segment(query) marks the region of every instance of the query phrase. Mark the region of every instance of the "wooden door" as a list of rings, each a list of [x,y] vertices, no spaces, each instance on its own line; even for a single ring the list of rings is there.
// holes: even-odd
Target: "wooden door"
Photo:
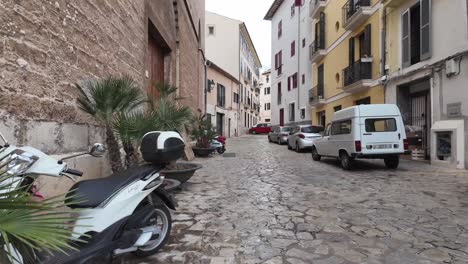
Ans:
[[[158,43],[156,39],[150,35],[148,37],[148,54],[149,58],[148,60],[149,66],[148,64],[149,82],[148,91],[153,97],[155,100],[159,96],[153,87],[157,84],[164,83],[164,51],[162,47]]]
[[[279,118],[280,122],[280,126],[284,126],[284,109],[280,109]]]

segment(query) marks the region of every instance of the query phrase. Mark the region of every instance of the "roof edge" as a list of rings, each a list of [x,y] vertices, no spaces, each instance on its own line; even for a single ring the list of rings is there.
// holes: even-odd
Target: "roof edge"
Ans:
[[[264,20],[271,20],[272,18],[275,14],[281,5],[284,1],[285,0],[275,0],[272,4],[268,11],[267,12],[264,18]]]

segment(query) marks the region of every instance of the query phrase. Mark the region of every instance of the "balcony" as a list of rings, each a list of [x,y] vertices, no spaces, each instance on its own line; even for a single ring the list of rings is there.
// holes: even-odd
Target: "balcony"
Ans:
[[[326,104],[326,101],[324,97],[323,89],[323,85],[319,85],[309,90],[309,102],[310,106],[315,107],[317,107],[322,106]]]
[[[370,0],[348,0],[346,4],[344,5],[342,9],[343,23],[343,27],[347,30],[353,31],[357,28],[366,20],[372,15],[372,8],[370,5]]]
[[[368,88],[373,86],[372,73],[372,61],[361,61],[356,62],[343,70],[343,87],[342,89],[346,92],[350,93],[354,93],[362,91]]]
[[[327,0],[311,0],[309,4],[309,14],[312,19],[318,19],[318,18],[320,14],[325,8],[327,4]]]
[[[384,0],[384,5],[388,7],[397,7],[408,1],[406,0],[386,0],[385,2]]]
[[[323,38],[320,39],[315,41],[309,46],[309,54],[311,63],[317,63],[323,59],[326,55],[327,53],[325,47],[325,42]]]

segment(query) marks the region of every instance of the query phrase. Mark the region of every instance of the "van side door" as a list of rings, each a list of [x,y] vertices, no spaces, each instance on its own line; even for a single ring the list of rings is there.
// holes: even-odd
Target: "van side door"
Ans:
[[[328,124],[323,133],[323,136],[320,138],[315,140],[315,145],[318,153],[321,155],[327,156],[329,152],[329,148],[328,143],[329,145],[329,137],[331,124]]]
[[[343,149],[347,151],[348,155],[354,152],[354,148],[351,148],[353,140],[352,135],[352,123],[351,119],[347,119],[333,122],[331,128],[329,144],[330,148],[330,155],[338,157],[339,155],[339,151]]]

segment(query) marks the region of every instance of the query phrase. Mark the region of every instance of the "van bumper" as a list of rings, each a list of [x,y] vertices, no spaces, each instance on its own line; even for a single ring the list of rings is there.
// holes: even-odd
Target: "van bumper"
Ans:
[[[350,155],[352,158],[369,159],[383,159],[392,156],[397,156],[405,154],[407,152],[400,152],[398,153],[377,154],[369,154],[357,153],[353,153]]]

